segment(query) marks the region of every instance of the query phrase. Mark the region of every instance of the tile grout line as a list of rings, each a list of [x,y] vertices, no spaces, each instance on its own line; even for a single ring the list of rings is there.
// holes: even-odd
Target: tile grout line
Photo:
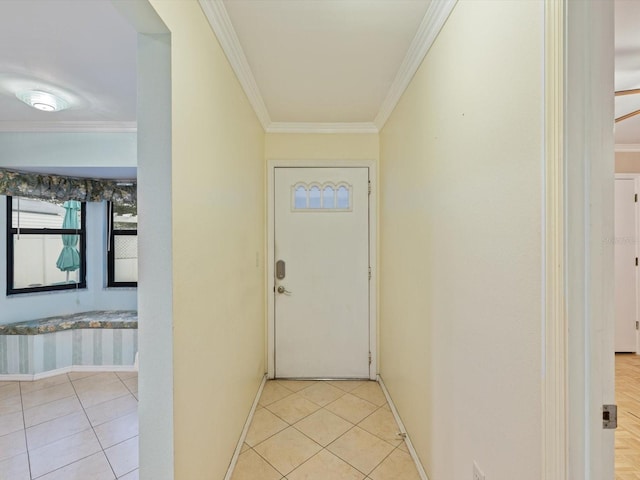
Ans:
[[[125,381],[125,379],[121,378],[118,372],[114,372],[118,378],[123,384],[127,389],[132,396],[138,401],[138,392],[136,392],[134,393],[129,387]],[[127,380],[128,380],[134,377],[129,377]]]
[[[369,480],[372,473],[407,442],[400,441],[397,445],[359,425],[381,410],[388,409],[393,417],[395,427],[400,433],[404,429],[398,422],[392,407],[389,402],[389,398],[380,382],[375,382],[383,393],[385,400],[381,406],[369,399],[353,393],[358,387],[346,390],[330,385],[341,391],[341,395],[325,405],[320,405],[299,393],[321,382],[315,382],[294,392],[280,382],[276,383],[292,393],[272,402],[267,405],[258,404],[286,424],[286,426],[253,446],[247,444],[248,450],[251,450],[268,465],[285,478],[309,462],[324,450],[329,454],[339,459],[364,476],[364,480]],[[320,447],[319,450],[294,468],[291,472],[284,474],[267,459],[258,452],[255,448],[279,434],[290,427]],[[337,454],[330,451],[328,447],[353,430],[355,426],[379,440],[390,446],[391,450],[376,463],[369,473],[365,473]],[[322,410],[336,416],[349,424],[349,428],[330,442],[327,446],[323,446],[296,427],[298,423]],[[319,408],[291,423],[268,407],[295,395],[316,405]],[[326,408],[347,395],[349,395],[363,401],[370,403],[375,409],[355,423]],[[401,453],[407,453],[403,449]]]
[[[368,474],[362,471],[354,465],[353,465],[347,460],[343,458],[339,455],[335,453],[328,449],[328,447],[335,443],[337,441],[344,436],[357,427],[360,428],[357,424],[352,424],[352,427],[341,435],[336,438],[331,442],[325,448],[328,452],[335,456],[353,468],[360,473],[361,473],[367,477],[368,477]],[[363,429],[361,428],[361,430],[365,430]],[[376,438],[378,438],[377,435]]]
[[[94,427],[89,418],[85,406],[80,400],[75,384],[68,374],[64,374],[66,380],[44,388],[40,388],[24,393],[22,382],[16,381],[18,388],[18,392],[20,404],[20,413],[22,418],[23,434],[25,445],[25,452],[27,459],[27,465],[29,469],[29,478],[33,480],[48,475],[53,472],[60,470],[102,452],[106,459],[109,465],[111,473],[116,477],[115,472],[112,467],[102,443],[98,437]],[[55,402],[72,398],[76,400],[82,409],[82,411],[87,419],[90,427],[55,440],[56,442],[65,439],[82,432],[94,431],[93,432],[99,446],[100,450],[80,458],[75,459],[71,462],[49,471],[45,472],[37,477],[33,476],[31,461],[32,461],[32,452],[55,442],[50,442],[35,448],[30,448],[26,431],[26,416],[25,401],[24,396],[33,392],[41,392],[49,388],[65,385],[66,383],[70,383],[73,392],[71,395],[42,403],[31,407],[29,409],[36,408],[49,405]],[[81,412],[77,411],[58,416],[49,420],[38,423],[31,426],[29,428],[36,427],[48,422],[58,420]],[[126,385],[122,379],[117,376],[117,378],[125,387],[129,395],[135,398],[137,404],[137,398]],[[136,437],[134,436],[112,445],[114,446]],[[125,476],[138,469],[134,467],[131,471],[124,473]],[[106,403],[108,400],[97,404]]]
[[[420,461],[417,453],[414,448],[410,438],[396,408],[383,380],[381,376],[377,375],[378,383],[381,388],[397,424],[400,429],[400,432],[405,434],[404,441],[414,462],[421,480],[429,480],[427,475]]]
[[[251,449],[270,466],[284,478],[288,475],[292,473],[296,470],[302,465],[307,462],[314,457],[323,450],[327,449],[313,439],[308,436],[303,432],[296,428],[295,426],[268,409],[268,405],[267,406],[263,405],[263,409],[264,408],[287,424],[287,427],[286,427],[263,440],[254,446],[258,446],[267,441],[288,428],[292,428],[297,431],[317,445],[321,447],[321,450],[317,452],[308,459],[301,464],[295,467],[290,473],[284,474],[266,458],[262,456],[259,452],[257,452],[253,446],[250,446]],[[320,405],[305,397],[300,396],[313,403],[320,408],[311,414],[302,418],[306,418],[314,413],[324,409],[325,407]],[[290,397],[298,393],[299,392],[292,392],[292,394],[285,397],[270,404],[271,405]],[[299,390],[302,391],[315,385],[320,381],[314,381],[314,383]],[[342,391],[343,395],[337,398],[342,398],[347,392]],[[290,391],[292,391],[283,385],[279,384],[284,388]],[[352,424],[352,428],[356,425]],[[350,428],[348,431],[352,429]],[[298,420],[301,421],[302,419]]]
[[[114,476],[114,480],[118,478],[112,465],[110,460],[106,453],[91,421],[87,413],[84,405],[80,399],[74,384],[69,376],[69,379],[75,394],[81,406],[82,410],[86,417],[97,441],[102,453],[107,461],[108,464]]]
[[[257,446],[265,442],[290,427],[297,431],[316,444],[320,446],[320,450],[296,467],[291,472],[284,474],[273,465],[268,459],[264,457],[252,447],[250,447],[253,451],[277,472],[283,476],[289,475],[297,470],[324,450],[342,461],[358,472],[365,476],[366,480],[372,472],[382,464],[402,443],[395,445],[359,426],[363,422],[368,418],[390,404],[385,400],[384,405],[378,405],[351,392],[359,387],[349,391],[336,387],[343,393],[339,397],[323,406],[319,405],[311,400],[301,395],[302,397],[321,408],[299,419],[295,423],[290,423],[276,413],[270,410],[269,406],[293,396],[289,395],[264,406],[268,411],[285,422],[288,426],[272,435],[256,445]],[[359,469],[348,461],[331,451],[328,447],[350,432],[357,427],[393,447],[389,453],[380,460],[371,470],[368,474]],[[323,410],[334,415],[351,424],[350,428],[332,440],[327,446],[323,446],[304,432],[294,426],[299,422],[320,411]],[[337,414],[326,408],[347,395],[349,395],[369,403],[376,408],[372,412],[361,419],[356,423]],[[283,387],[288,389],[286,385],[278,384]],[[301,391],[311,386],[311,385],[300,390]],[[294,395],[300,392],[293,392]]]
[[[34,405],[25,409],[24,406],[24,402],[22,402],[23,408],[23,410],[28,410],[46,405],[61,400],[72,397],[75,395],[73,394],[70,395],[58,398],[54,400],[49,401]],[[62,384],[53,385],[49,387],[46,387],[42,389],[36,390],[32,392],[26,392],[26,395],[31,395],[29,394],[37,392],[41,392],[50,388],[60,387],[59,386],[63,384],[61,383]],[[19,381],[18,383],[20,384],[23,382]]]
[[[21,382],[18,382],[18,387],[20,398],[21,409],[22,413],[23,427],[26,454],[27,456],[27,464],[29,472],[29,479],[33,479],[31,471],[31,461],[29,447],[27,440],[26,427],[26,422],[24,412],[25,411],[24,406],[22,395],[22,386]]]
[[[230,480],[233,475],[242,447],[245,442],[250,427],[253,422],[254,417],[259,405],[259,401],[262,396],[264,388],[267,382],[267,375],[265,374],[262,378],[261,382],[259,386],[253,403],[237,444],[228,468],[224,478],[224,480]]]

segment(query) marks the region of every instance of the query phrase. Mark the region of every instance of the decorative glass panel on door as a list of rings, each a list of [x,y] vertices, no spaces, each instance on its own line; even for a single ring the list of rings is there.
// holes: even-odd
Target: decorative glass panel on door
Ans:
[[[292,211],[310,211],[323,212],[327,211],[336,212],[348,212],[352,210],[352,189],[351,185],[344,183],[330,183],[323,183],[321,186],[315,183],[308,184],[300,183],[295,184],[292,188]]]
[[[309,190],[309,208],[313,209],[317,209],[321,208],[321,193],[319,187],[314,185]]]
[[[342,209],[348,209],[351,207],[350,202],[350,194],[349,190],[345,185],[341,185],[338,189],[337,194],[337,208]]]
[[[323,208],[326,209],[331,209],[335,208],[335,193],[334,189],[330,186],[325,186],[323,192]]]
[[[298,186],[295,188],[294,199],[294,209],[307,209],[307,200],[308,194],[306,186]]]

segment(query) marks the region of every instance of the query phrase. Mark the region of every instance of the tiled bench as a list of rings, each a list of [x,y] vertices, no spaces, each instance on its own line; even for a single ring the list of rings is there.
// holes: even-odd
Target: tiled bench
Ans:
[[[133,370],[138,340],[138,326],[137,311],[93,311],[69,315],[59,316],[14,323],[0,326],[0,380],[23,380],[36,379],[65,372],[86,370],[115,371]]]

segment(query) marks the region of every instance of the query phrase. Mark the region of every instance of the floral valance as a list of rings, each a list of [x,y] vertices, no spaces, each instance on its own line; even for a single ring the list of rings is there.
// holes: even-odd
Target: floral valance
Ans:
[[[69,200],[73,200],[94,202],[109,201],[122,205],[137,205],[137,187],[134,181],[126,182],[103,179],[93,179],[14,171],[0,168],[0,195],[15,196],[20,196],[29,198],[63,202]]]

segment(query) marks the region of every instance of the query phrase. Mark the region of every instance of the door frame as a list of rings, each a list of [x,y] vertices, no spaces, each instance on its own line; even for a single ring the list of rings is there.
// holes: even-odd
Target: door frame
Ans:
[[[555,479],[614,480],[614,430],[603,430],[602,405],[614,403],[613,274],[613,210],[614,166],[613,109],[614,35],[613,2],[545,1],[545,53],[544,57],[545,105],[544,217],[543,232],[545,247],[543,270],[544,287],[542,424],[543,428],[543,478]]]
[[[275,191],[274,186],[275,169],[285,167],[329,168],[360,167],[369,169],[369,179],[371,183],[371,192],[369,200],[369,264],[371,268],[371,278],[369,286],[369,346],[371,354],[371,363],[369,369],[369,379],[376,380],[378,371],[378,350],[377,289],[378,281],[377,268],[378,252],[377,248],[378,230],[377,214],[378,210],[377,179],[377,160],[319,160],[315,159],[279,160],[273,159],[267,161],[267,234],[265,279],[267,303],[267,376],[272,380],[275,376],[275,298],[274,294],[275,282],[274,263],[275,265],[274,248],[275,226],[274,222],[275,208]]]
[[[640,193],[640,173],[615,173],[615,180],[622,179],[626,179],[633,180],[635,192],[636,194]],[[638,301],[640,298],[640,281],[638,269],[636,269],[636,282],[635,286],[636,298],[636,305],[635,320],[639,321]],[[634,210],[635,224],[635,231],[636,239],[640,238],[640,220],[638,208],[638,203],[636,202]],[[635,350],[635,354],[640,354],[640,350],[638,330],[636,328],[636,335],[635,342],[636,346]],[[636,250],[636,257],[640,256],[640,252],[638,248],[638,243],[635,244]],[[615,333],[615,324],[614,326],[614,335]]]

